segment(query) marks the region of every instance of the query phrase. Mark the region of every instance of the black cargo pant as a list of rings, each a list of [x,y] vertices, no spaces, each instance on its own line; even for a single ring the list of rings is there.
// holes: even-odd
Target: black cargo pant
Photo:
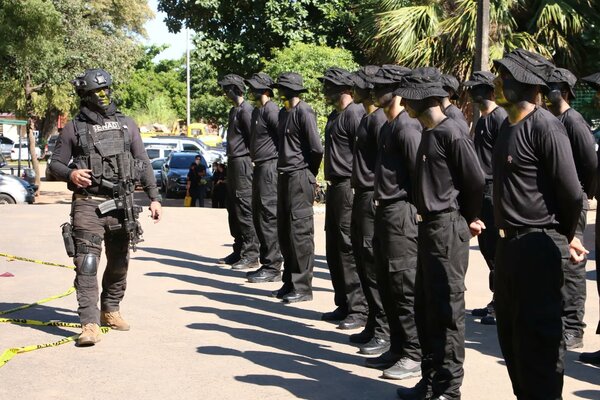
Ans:
[[[123,222],[122,211],[115,210],[101,216],[97,208],[101,201],[93,199],[74,199],[72,209],[74,238],[76,249],[76,254],[74,258],[76,277],[74,282],[79,306],[78,311],[82,325],[89,323],[100,324],[100,310],[98,309],[99,291],[97,276],[97,270],[87,270],[82,267],[86,254],[97,257],[97,267],[99,267],[100,256],[102,251],[102,242],[104,239],[107,264],[102,281],[102,293],[100,297],[101,310],[110,312],[119,310],[119,305],[124,296],[129,259],[129,239],[127,233],[122,229],[111,231],[109,227],[118,225]]]
[[[314,230],[313,205],[316,180],[313,174],[307,168],[290,172],[279,172],[278,177],[278,198],[277,221],[279,242],[284,261],[284,270],[282,279],[285,284],[291,284],[297,293],[312,293],[312,282],[314,263]]]
[[[389,339],[389,330],[387,318],[383,310],[382,300],[377,283],[377,270],[375,264],[373,249],[373,242],[375,218],[375,206],[373,198],[373,190],[360,190],[356,189],[353,201],[351,225],[351,235],[353,247],[353,252],[362,289],[368,305],[368,316],[365,331],[372,333],[376,337],[385,339]]]
[[[548,230],[512,235],[507,235],[499,240],[496,257],[495,290],[495,303],[498,337],[500,345],[512,383],[514,393],[519,400],[557,400],[562,398],[565,346],[563,337],[561,288],[563,283],[563,266],[569,259],[567,238],[553,230]]]
[[[332,181],[328,184],[326,200],[325,230],[326,234],[326,256],[334,291],[334,304],[349,315],[366,320],[367,316],[367,303],[361,287],[352,249],[351,234],[351,223],[353,195],[349,177]]]
[[[600,258],[600,213],[597,209],[595,223],[595,250],[596,258]],[[596,260],[596,277],[597,291],[600,297],[600,262]],[[596,334],[600,334],[600,320],[597,326]]]
[[[490,271],[489,276],[489,287],[492,292],[494,291],[493,283],[494,279],[494,269],[495,255],[498,238],[498,230],[495,226],[493,206],[493,180],[486,180],[480,218],[484,223],[486,227],[478,237],[479,248],[483,256]]]
[[[563,322],[565,333],[569,333],[577,337],[583,337],[584,329],[586,325],[583,320],[585,311],[586,291],[586,271],[587,257],[582,262],[575,264],[569,262],[563,265],[564,284],[562,288],[563,302]],[[584,240],[584,233],[587,220],[587,211],[589,208],[587,197],[584,200],[584,207],[580,216],[576,231],[576,236],[583,244]]]
[[[254,226],[252,214],[252,189],[253,169],[251,161],[249,156],[242,156],[228,159],[227,180],[227,187],[228,191],[226,200],[230,232],[234,239],[234,243],[233,248],[235,253],[240,255],[240,257],[255,260],[258,258],[258,242]]]
[[[282,256],[280,251],[277,230],[277,159],[273,159],[254,164],[254,169],[252,201],[252,212],[255,228],[260,245],[260,262],[264,268],[278,272],[281,267]]]
[[[421,352],[418,337],[414,311],[415,289],[415,278],[417,267],[417,238],[416,211],[413,205],[405,201],[398,200],[376,202],[375,229],[373,240],[374,255],[377,272],[377,281],[382,301],[382,306],[386,316],[389,328],[382,326],[384,333],[390,336],[391,351],[403,357],[407,357],[419,362],[421,358]]]
[[[460,399],[460,389],[464,374],[463,366],[465,354],[465,302],[464,298],[465,284],[465,276],[468,266],[470,231],[465,220],[457,210],[444,213],[422,216],[419,223],[418,264],[416,281],[415,314],[423,357],[421,366],[423,379],[436,397],[442,395],[450,399]]]

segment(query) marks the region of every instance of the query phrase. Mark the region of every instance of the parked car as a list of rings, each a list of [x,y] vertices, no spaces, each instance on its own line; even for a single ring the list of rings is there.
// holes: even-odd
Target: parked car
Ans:
[[[162,166],[163,166],[165,162],[165,158],[158,158],[151,161],[152,166],[157,186],[162,188]]]
[[[57,142],[59,135],[57,134],[49,137],[47,143],[45,147],[44,156],[46,160],[49,160],[52,155],[53,152]]]
[[[20,147],[20,153],[19,150],[19,143],[14,143],[10,153],[11,160],[18,160],[20,155],[20,160],[26,160],[30,159],[28,144],[26,142],[22,142]],[[42,158],[42,152],[39,147],[35,147],[35,152],[38,159]]]
[[[190,165],[195,161],[195,157],[200,155],[201,159],[201,164],[205,166],[207,173],[207,180],[209,183],[212,176],[212,172],[207,163],[205,158],[199,152],[172,152],[166,159],[162,167],[161,188],[167,198],[172,197],[176,195],[185,194],[186,190],[187,176]],[[210,185],[209,184],[207,187],[207,196],[211,190]]]
[[[210,166],[215,161],[220,162],[225,162],[226,156],[225,150],[219,147],[214,148],[210,148],[201,140],[197,138],[170,136],[157,136],[150,138],[143,138],[144,145],[148,149],[149,147],[158,145],[163,146],[173,146],[173,151],[191,151],[200,153]]]
[[[8,137],[0,136],[0,154],[5,155],[3,156],[9,157],[14,144],[14,141]]]
[[[176,150],[176,144],[151,144],[146,146],[146,151],[148,156],[150,160],[159,159],[163,159],[167,157],[170,153]]]
[[[33,204],[35,197],[35,192],[33,187],[24,180],[12,175],[6,174],[2,171],[0,171],[0,205],[7,204],[25,204],[23,203]]]

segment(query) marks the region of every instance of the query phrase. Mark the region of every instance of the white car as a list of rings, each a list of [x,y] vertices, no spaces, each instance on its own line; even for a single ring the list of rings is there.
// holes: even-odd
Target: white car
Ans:
[[[20,160],[26,160],[30,159],[28,144],[22,141],[20,151]],[[11,160],[19,160],[19,143],[14,143],[10,153]],[[36,147],[35,150],[37,158],[40,159],[42,156],[42,150],[38,147]]]

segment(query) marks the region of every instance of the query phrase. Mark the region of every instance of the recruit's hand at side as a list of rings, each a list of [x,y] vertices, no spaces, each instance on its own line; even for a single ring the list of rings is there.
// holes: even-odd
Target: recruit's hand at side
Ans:
[[[473,236],[477,236],[481,234],[484,229],[486,229],[484,222],[479,219],[477,219],[469,224],[469,228],[472,235]]]
[[[578,238],[574,237],[569,246],[570,255],[570,259],[573,264],[576,264],[584,260],[586,255],[590,253],[584,246]]]
[[[152,201],[149,208],[151,214],[150,216],[154,221],[156,223],[160,221],[162,214],[162,207],[160,202],[156,201]]]

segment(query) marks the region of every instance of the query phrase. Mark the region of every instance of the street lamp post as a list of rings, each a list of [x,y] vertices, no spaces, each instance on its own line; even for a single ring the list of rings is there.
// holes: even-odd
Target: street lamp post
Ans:
[[[490,0],[478,0],[478,2],[476,36],[476,48],[473,66],[473,71],[489,71],[489,36],[490,14]],[[478,105],[473,104],[473,125],[475,125],[480,116]]]

